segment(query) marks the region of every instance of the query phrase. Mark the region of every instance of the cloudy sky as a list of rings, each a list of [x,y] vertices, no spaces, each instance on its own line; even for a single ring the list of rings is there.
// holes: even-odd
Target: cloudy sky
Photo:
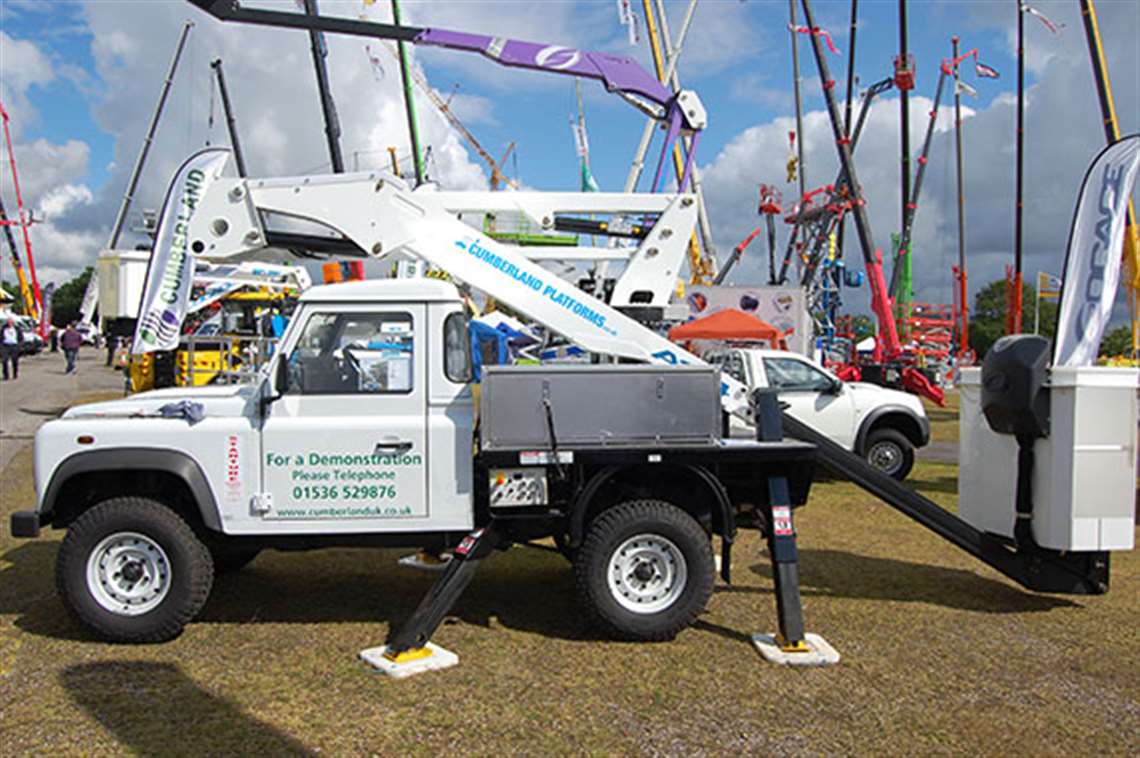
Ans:
[[[9,113],[25,203],[37,211],[32,240],[42,282],[63,280],[92,261],[106,240],[183,22],[195,23],[136,201],[135,210],[158,207],[169,177],[187,154],[206,144],[226,144],[225,123],[211,85],[210,60],[222,57],[251,174],[268,176],[324,172],[329,166],[307,37],[303,32],[221,24],[182,0],[0,0],[0,99]],[[679,68],[683,85],[699,92],[710,114],[699,156],[716,242],[722,255],[756,226],[757,185],[775,182],[790,199],[795,185],[784,183],[789,131],[794,129],[787,2],[700,0]],[[1013,226],[1016,4],[1013,0],[931,1],[910,3],[910,44],[917,60],[918,84],[911,98],[911,147],[916,156],[928,121],[940,60],[949,56],[951,34],[1002,74],[1000,80],[977,80],[969,65],[964,77],[980,94],[963,100],[967,201],[967,242],[972,291],[998,277],[1012,260]],[[1063,29],[1055,36],[1033,17],[1026,20],[1027,55],[1025,272],[1059,271],[1079,182],[1103,140],[1087,49],[1076,0],[1033,3]],[[573,79],[505,68],[469,53],[423,48],[414,50],[414,62],[493,155],[516,141],[515,158],[504,168],[530,188],[577,190],[577,164],[569,121],[575,107]],[[649,66],[647,45],[630,46],[613,1],[407,2],[404,22],[634,55]],[[329,66],[348,168],[382,165],[392,144],[407,163],[409,149],[397,66],[377,42],[329,36]],[[948,88],[938,120],[915,231],[917,298],[948,303],[957,248],[952,123]],[[885,249],[899,219],[899,101],[889,92],[874,106],[856,158],[877,243]],[[594,82],[584,84],[594,173],[603,189],[621,189],[645,117]],[[1121,127],[1125,133],[1140,131],[1140,2],[1100,0],[1098,8]],[[486,188],[488,168],[421,96],[419,114],[431,150],[430,175],[448,189]],[[889,75],[897,42],[897,3],[884,0],[860,2],[856,73],[863,86]],[[804,140],[809,185],[829,183],[836,174],[836,158],[809,44],[800,36],[805,96]],[[846,68],[849,2],[816,0],[816,15],[843,54],[828,56],[841,98]],[[389,20],[387,1],[321,0],[324,14]],[[737,283],[758,281],[767,263],[759,245],[732,276]],[[687,1],[665,2],[673,34],[680,27]],[[867,312],[866,290],[848,294],[851,310]],[[10,210],[16,205],[9,176],[4,170],[0,189]],[[294,1],[246,0],[251,5],[296,9]],[[0,275],[12,279],[6,253]],[[852,247],[850,265],[859,265],[859,252]]]

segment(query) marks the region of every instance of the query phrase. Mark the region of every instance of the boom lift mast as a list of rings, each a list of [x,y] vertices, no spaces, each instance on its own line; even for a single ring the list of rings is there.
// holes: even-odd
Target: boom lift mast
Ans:
[[[11,230],[12,225],[21,225],[19,221],[13,221],[8,218],[3,202],[0,196],[0,223],[3,227],[4,233],[9,250],[12,264],[16,275],[22,305],[25,313],[34,317],[36,310],[35,300],[31,290],[21,261],[17,244]]]
[[[310,27],[309,32],[311,50],[325,127],[326,139],[333,173],[344,173],[344,164],[340,143],[341,129],[330,89],[326,61],[328,50],[322,33],[316,27]],[[316,18],[319,14],[316,0],[303,0],[305,14]]]
[[[918,165],[910,198],[905,208],[902,231],[899,237],[894,265],[892,270],[891,293],[897,299],[907,293],[900,293],[899,288],[905,257],[909,256],[913,227],[936,123],[945,81],[949,77],[957,83],[957,71],[960,63],[968,58],[978,56],[976,47],[961,55],[957,55],[957,43],[955,38],[953,58],[942,60],[934,98],[920,155],[917,160]],[[902,319],[910,314],[901,314]]]
[[[9,115],[0,103],[0,110],[14,191],[17,203],[17,219],[9,220],[0,200],[0,224],[4,227],[18,281],[25,314],[38,321],[44,310],[39,285],[37,281],[28,228],[31,223],[30,217],[26,216],[16,168],[15,158],[9,128]],[[10,226],[19,226],[21,230],[31,278],[30,287],[20,262],[18,250],[11,232]],[[41,332],[46,329],[46,325],[40,324]]]
[[[691,238],[689,248],[690,284],[708,284],[716,274],[716,261],[710,226],[700,186],[698,168],[694,165],[691,170],[691,182],[698,201],[698,222],[701,235],[699,243],[696,234]],[[650,0],[643,0],[643,7],[646,19],[648,35],[656,74],[661,82],[679,92],[680,87],[676,66],[668,67],[665,59],[673,57],[672,43],[669,38],[668,22],[662,0],[655,0],[660,23],[656,22]],[[685,164],[681,143],[675,143],[672,156],[676,177],[679,183],[684,176]],[[691,0],[690,7],[695,7],[696,0]]]
[[[236,168],[239,177],[249,176],[247,170],[237,130],[236,119],[233,113],[224,76],[221,59],[219,57],[210,64],[215,74],[221,102],[224,113]]]

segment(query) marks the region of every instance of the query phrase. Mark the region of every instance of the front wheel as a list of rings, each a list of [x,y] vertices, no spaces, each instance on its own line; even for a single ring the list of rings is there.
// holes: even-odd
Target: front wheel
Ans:
[[[603,623],[618,636],[627,639],[654,641],[672,639],[677,633],[691,624],[704,609],[712,591],[715,571],[709,537],[699,523],[680,508],[660,500],[637,500],[621,504],[604,512],[591,523],[574,561],[578,586],[587,603]]]
[[[160,502],[144,497],[121,497],[105,501],[88,510],[72,523],[58,553],[56,574],[58,591],[70,611],[86,626],[109,641],[137,643],[160,642],[175,638],[205,604],[213,582],[213,567],[210,553],[183,519]]]
[[[872,431],[868,437],[865,449],[865,459],[873,467],[899,481],[904,480],[912,469],[915,458],[915,449],[909,440],[900,432],[894,429],[885,428]]]

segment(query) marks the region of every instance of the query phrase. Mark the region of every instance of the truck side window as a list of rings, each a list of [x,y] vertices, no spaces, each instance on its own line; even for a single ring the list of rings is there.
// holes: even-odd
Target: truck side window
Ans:
[[[727,357],[722,367],[723,371],[735,379],[743,384],[747,384],[747,379],[743,362],[739,354],[731,353]]]
[[[414,334],[412,316],[407,313],[343,313],[339,314],[315,314],[309,318],[295,348],[289,357],[290,379],[287,393],[307,395],[324,394],[356,394],[407,393],[413,390]]]
[[[782,391],[825,391],[833,385],[833,381],[826,374],[799,360],[783,358],[763,358],[764,366],[767,374],[769,386]]]
[[[445,375],[452,383],[466,383],[472,380],[472,366],[466,318],[462,313],[457,312],[449,315],[446,319],[444,325],[444,363]]]

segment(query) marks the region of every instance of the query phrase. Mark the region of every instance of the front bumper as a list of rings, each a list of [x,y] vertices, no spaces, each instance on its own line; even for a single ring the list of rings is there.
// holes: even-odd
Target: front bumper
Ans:
[[[39,536],[41,525],[40,513],[36,511],[19,511],[11,514],[10,521],[10,528],[12,536],[18,538],[35,538]]]

